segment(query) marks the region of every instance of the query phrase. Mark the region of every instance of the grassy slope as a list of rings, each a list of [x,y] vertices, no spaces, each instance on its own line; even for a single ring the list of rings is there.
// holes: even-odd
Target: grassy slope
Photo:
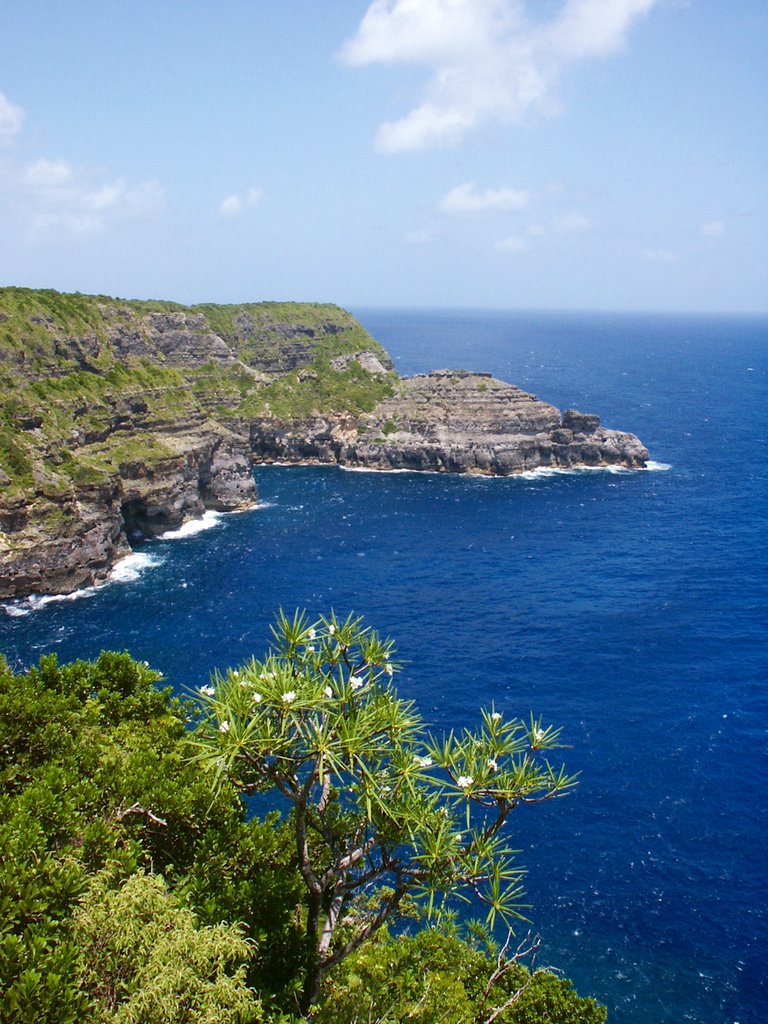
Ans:
[[[194,425],[212,417],[223,422],[271,415],[288,419],[318,413],[368,411],[392,389],[393,377],[368,373],[354,362],[341,371],[330,366],[333,357],[364,350],[387,356],[381,348],[349,314],[335,305],[268,302],[238,306],[201,305],[189,307],[170,302],[127,300],[17,288],[0,288],[0,468],[11,483],[3,488],[8,496],[34,489],[53,492],[70,489],[70,484],[102,479],[127,458],[165,455],[162,430],[181,424]],[[153,314],[184,314],[190,317],[191,334],[204,339],[212,334],[222,337],[238,358],[231,366],[208,363],[195,367],[169,366],[163,352],[152,348]],[[120,329],[132,331],[145,342],[142,356],[119,357],[112,342]],[[280,369],[286,353],[290,354],[291,369]]]

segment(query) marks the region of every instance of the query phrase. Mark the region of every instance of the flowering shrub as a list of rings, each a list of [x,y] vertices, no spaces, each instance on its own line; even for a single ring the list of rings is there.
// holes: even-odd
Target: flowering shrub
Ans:
[[[299,867],[306,891],[306,971],[302,1003],[304,1013],[317,1001],[323,976],[416,900],[434,915],[453,898],[475,898],[487,907],[488,923],[520,917],[522,873],[502,829],[514,806],[560,797],[575,781],[548,761],[547,752],[559,745],[559,731],[536,720],[507,719],[497,710],[481,712],[479,728],[436,740],[428,734],[412,702],[399,698],[391,680],[398,667],[393,645],[352,615],[342,622],[333,615],[310,622],[302,612],[290,618],[281,613],[272,629],[275,644],[265,657],[213,677],[213,694],[203,687],[197,696],[203,717],[196,733],[197,759],[210,771],[215,785],[231,782],[243,793],[277,793],[291,808]]]

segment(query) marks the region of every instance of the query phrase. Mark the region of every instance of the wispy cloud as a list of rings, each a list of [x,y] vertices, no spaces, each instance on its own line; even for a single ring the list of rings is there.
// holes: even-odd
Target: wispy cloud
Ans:
[[[34,236],[55,233],[91,234],[103,231],[111,224],[121,221],[144,219],[155,215],[164,203],[163,188],[155,181],[146,181],[130,186],[124,179],[104,180],[101,169],[90,167],[77,167],[64,160],[42,159],[18,167],[14,176],[15,189],[21,203],[26,207],[29,225]]]
[[[519,253],[527,251],[529,247],[528,243],[525,238],[517,235],[513,235],[500,240],[494,243],[494,248],[498,251]]]
[[[642,253],[642,258],[647,262],[666,264],[672,264],[678,262],[680,258],[680,254],[678,252],[664,248],[656,248],[652,249],[645,249]]]
[[[459,185],[450,190],[440,201],[438,205],[443,212],[454,214],[468,214],[492,211],[508,211],[524,209],[531,203],[531,192],[507,187],[478,189],[474,182],[470,181]]]
[[[78,166],[64,159],[40,158],[26,163],[9,157],[0,162],[0,190],[9,196],[19,222],[33,240],[44,240],[54,236],[96,234],[119,222],[153,218],[166,202],[164,192],[158,181],[150,180],[131,185],[122,177],[108,178],[103,167],[90,165]],[[10,102],[4,94],[0,93],[0,142],[12,140],[22,132],[25,114],[22,108]]]
[[[726,235],[726,226],[721,220],[711,220],[700,225],[699,234],[705,238],[720,238]]]
[[[425,66],[431,73],[421,102],[400,119],[383,123],[377,132],[375,146],[383,153],[455,145],[476,127],[494,121],[517,122],[531,109],[550,114],[558,110],[557,85],[567,67],[581,60],[606,56],[621,49],[636,18],[648,12],[659,0],[563,0],[558,13],[545,23],[529,20],[523,0],[375,0],[369,6],[354,36],[343,45],[339,57],[350,66],[407,63]]]
[[[258,186],[252,186],[245,193],[239,194],[235,193],[228,196],[219,204],[219,212],[222,216],[229,217],[236,216],[248,208],[252,208],[260,204],[264,197],[264,193],[262,188]]]
[[[4,93],[0,92],[0,143],[6,144],[12,141],[18,136],[22,129],[25,116],[25,112],[22,107],[10,101]]]
[[[583,233],[589,230],[592,226],[589,218],[579,213],[569,213],[554,218],[552,224],[552,229],[555,233],[562,234],[574,234]]]

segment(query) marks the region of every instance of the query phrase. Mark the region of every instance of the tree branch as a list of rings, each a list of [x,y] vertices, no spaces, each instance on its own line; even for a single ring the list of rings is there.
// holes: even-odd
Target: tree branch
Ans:
[[[157,816],[149,809],[143,807],[137,802],[127,808],[123,808],[123,801],[115,813],[117,820],[121,821],[130,814],[139,814],[143,815],[156,824],[167,827],[167,821]]]

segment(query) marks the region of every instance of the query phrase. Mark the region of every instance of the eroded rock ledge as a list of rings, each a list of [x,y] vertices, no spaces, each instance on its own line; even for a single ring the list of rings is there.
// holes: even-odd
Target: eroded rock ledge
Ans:
[[[451,369],[400,379],[387,354],[349,314],[335,306],[266,303],[234,307],[139,302],[0,287],[0,593],[0,599],[70,592],[103,580],[136,536],[154,537],[210,510],[244,509],[258,501],[251,467],[269,462],[336,464],[348,467],[507,475],[545,467],[644,466],[649,453],[636,436],[604,428],[596,416],[558,409],[487,374]]]
[[[612,466],[643,468],[649,453],[635,435],[602,427],[599,417],[570,410],[563,412],[514,386],[482,373],[442,370],[402,380],[391,398],[379,403],[371,415],[356,417],[326,417],[286,422],[264,417],[250,424],[250,442],[255,462],[316,462],[383,470],[401,469],[427,471],[508,475],[544,467],[563,468]]]
[[[137,458],[120,464],[112,477],[102,482],[85,483],[65,493],[47,493],[44,487],[29,500],[0,501],[0,599],[16,598],[34,594],[66,594],[104,580],[118,559],[131,553],[130,539],[155,536],[200,516],[208,509],[232,511],[255,505],[257,496],[248,446],[240,438],[223,431],[208,429],[164,438],[165,453],[152,459]]]

